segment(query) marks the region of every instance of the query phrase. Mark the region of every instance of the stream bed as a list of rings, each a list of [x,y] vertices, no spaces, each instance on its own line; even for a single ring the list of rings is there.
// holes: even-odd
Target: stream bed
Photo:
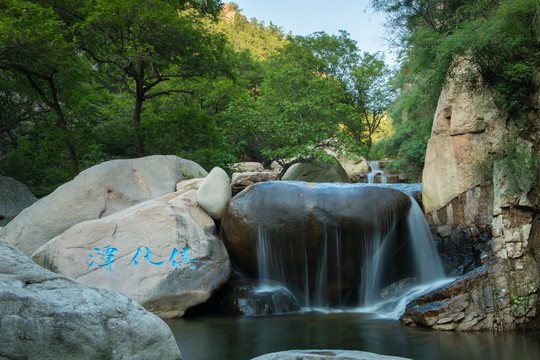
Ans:
[[[540,332],[526,333],[507,332],[502,334],[491,332],[470,333],[446,332],[403,326],[396,320],[378,318],[371,314],[348,312],[336,312],[328,313],[312,312],[308,313],[257,317],[226,317],[214,316],[194,317],[167,321],[175,336],[183,356],[183,360],[248,360],[267,353],[296,349],[335,349],[364,351],[387,355],[406,357],[414,359],[502,360],[540,359]]]

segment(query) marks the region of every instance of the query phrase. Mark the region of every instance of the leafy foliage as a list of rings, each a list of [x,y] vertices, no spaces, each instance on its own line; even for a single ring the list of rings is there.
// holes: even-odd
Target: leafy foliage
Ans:
[[[538,64],[539,17],[538,0],[373,0],[374,7],[388,13],[395,36],[395,42],[401,45],[403,65],[397,85],[403,89],[399,100],[393,105],[392,116],[398,126],[392,139],[386,140],[386,146],[392,156],[400,157],[395,164],[416,178],[420,177],[419,169],[423,168],[423,155],[435,109],[437,100],[435,95],[439,93],[457,58],[465,59],[478,68],[485,83],[489,84],[497,94],[496,101],[501,108],[517,118],[524,118],[523,114],[532,109],[533,80]],[[474,79],[460,79],[469,85],[472,92],[475,88]]]

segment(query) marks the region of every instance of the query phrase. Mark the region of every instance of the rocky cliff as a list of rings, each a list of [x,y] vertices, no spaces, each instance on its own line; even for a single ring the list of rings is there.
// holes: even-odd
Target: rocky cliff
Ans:
[[[540,281],[540,206],[537,167],[530,166],[540,151],[540,91],[536,91],[531,112],[519,116],[499,110],[496,104],[496,94],[484,85],[470,89],[459,80],[464,78],[481,80],[475,68],[466,64],[458,66],[441,93],[427,149],[423,178],[423,206],[448,270],[455,275],[462,275],[473,268],[483,265],[482,270],[463,275],[458,281],[461,285],[428,296],[410,305],[402,319],[407,324],[421,324],[444,330],[516,329],[537,327],[540,322],[538,292]],[[534,87],[540,90],[540,76],[536,76]]]

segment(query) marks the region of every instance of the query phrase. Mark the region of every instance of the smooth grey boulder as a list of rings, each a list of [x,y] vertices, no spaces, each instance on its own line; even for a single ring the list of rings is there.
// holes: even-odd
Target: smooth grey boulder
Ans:
[[[108,289],[87,286],[74,280],[51,272],[40,267],[18,251],[15,247],[0,239],[0,358],[15,359],[55,360],[132,359],[182,359],[181,354],[170,328],[161,320],[121,293]]]
[[[252,360],[326,360],[330,359],[335,360],[411,360],[406,358],[382,355],[362,351],[342,350],[288,350],[290,351],[285,351],[267,354],[251,359]]]
[[[384,260],[393,264],[385,273],[382,281],[389,284],[407,276],[411,262],[408,246],[404,246],[406,239],[402,234],[406,216],[411,206],[410,197],[398,190],[376,187],[330,183],[322,184],[282,181],[259,182],[234,197],[228,204],[221,221],[221,234],[232,260],[249,276],[264,278],[281,282],[299,299],[306,299],[305,288],[309,287],[310,298],[326,298],[331,302],[343,299],[358,286],[363,263],[368,260],[370,249],[385,241],[387,254]]]
[[[175,191],[175,187],[178,182],[185,179],[193,173],[205,176],[207,171],[194,162],[174,156],[150,156],[144,158],[108,161],[85,170],[71,181],[61,186],[49,195],[43,198],[24,210],[4,228],[0,230],[0,236],[15,246],[25,254],[31,256],[35,250],[54,237],[80,222],[104,217],[144,201],[162,196]]]
[[[195,189],[178,196],[176,192],[161,198],[147,201],[103,218],[79,223],[39,248],[32,257],[37,263],[57,273],[68,276],[89,285],[108,287],[122,292],[161,318],[175,318],[183,316],[186,309],[205,302],[229,277],[232,269],[226,249],[216,232],[214,221],[198,205],[195,199]]]
[[[230,199],[232,195],[229,178],[226,172],[222,169],[218,167],[214,167],[211,171],[204,179],[197,191],[197,200],[201,207],[214,219],[219,220],[227,203]]]
[[[16,180],[9,177],[3,176],[0,175],[0,220],[7,219],[9,220],[15,216],[23,210],[38,200],[28,189],[25,185]]]
[[[310,162],[312,163],[298,163],[291,166],[282,177],[282,180],[300,181],[320,183],[331,182],[346,183],[350,183],[350,179],[345,169],[338,163]]]

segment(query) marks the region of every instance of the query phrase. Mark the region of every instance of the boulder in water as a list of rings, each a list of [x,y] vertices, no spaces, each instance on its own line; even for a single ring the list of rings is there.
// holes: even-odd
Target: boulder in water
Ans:
[[[244,315],[248,316],[263,315],[280,314],[292,312],[298,312],[301,310],[300,306],[289,291],[284,287],[274,283],[268,282],[261,284],[261,280],[245,279],[230,280],[217,294],[218,306],[221,312],[228,315]]]
[[[8,243],[0,239],[0,342],[0,359],[48,359],[63,360],[80,359],[181,359],[181,355],[174,337],[169,328],[164,322],[121,293],[108,289],[88,286],[41,268]]]
[[[388,284],[407,276],[410,259],[405,246],[400,243],[399,232],[405,231],[403,218],[408,214],[411,204],[410,197],[397,190],[349,184],[315,184],[282,181],[258,183],[238,195],[230,201],[223,216],[221,226],[222,237],[233,260],[242,270],[251,275],[278,281],[287,286],[300,301],[304,301],[303,306],[307,306],[305,289],[309,288],[309,298],[327,299],[338,302],[359,284],[363,263],[371,248],[384,241],[388,246],[387,257],[382,260],[394,265],[384,273],[384,282]],[[271,272],[271,278],[264,272]]]

